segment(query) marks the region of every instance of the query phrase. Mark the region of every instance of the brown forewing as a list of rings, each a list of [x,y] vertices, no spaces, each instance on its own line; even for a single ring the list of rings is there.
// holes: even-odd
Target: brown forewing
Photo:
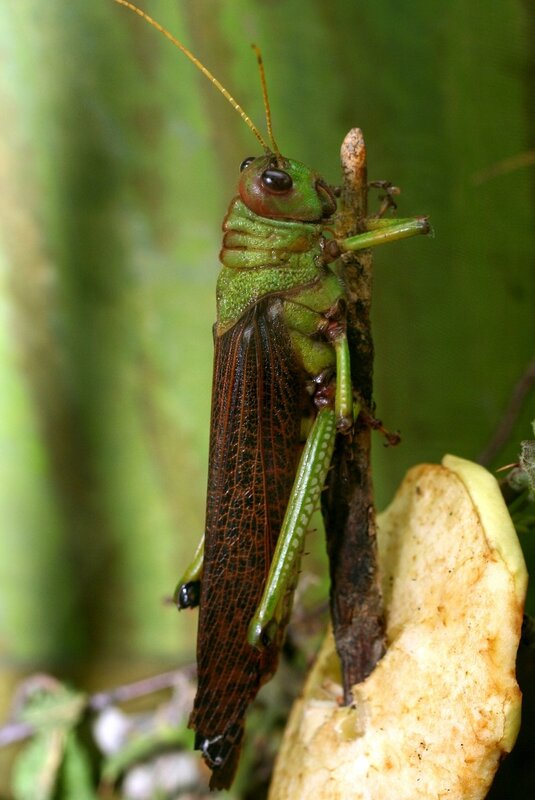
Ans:
[[[287,330],[276,312],[277,301],[267,299],[252,307],[235,326],[215,341],[215,346],[204,568],[202,583],[197,651],[198,689],[190,722],[196,731],[196,746],[201,749],[213,772],[211,788],[224,788],[230,785],[237,765],[246,709],[263,683],[275,670],[279,648],[276,644],[262,654],[247,644],[247,629],[260,600],[295,475],[299,452],[300,414],[302,406],[303,379],[292,350]]]

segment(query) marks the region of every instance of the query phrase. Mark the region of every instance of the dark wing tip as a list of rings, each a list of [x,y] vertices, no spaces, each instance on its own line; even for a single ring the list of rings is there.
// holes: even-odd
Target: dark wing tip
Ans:
[[[220,767],[213,770],[209,785],[210,790],[220,790],[229,789],[233,781],[238,765],[240,753],[239,748],[236,748],[230,756],[225,764]]]
[[[195,749],[200,750],[207,765],[213,771],[209,784],[210,790],[229,789],[232,783],[238,766],[243,734],[243,725],[238,725],[231,734],[220,735],[209,738],[196,733],[195,740]]]

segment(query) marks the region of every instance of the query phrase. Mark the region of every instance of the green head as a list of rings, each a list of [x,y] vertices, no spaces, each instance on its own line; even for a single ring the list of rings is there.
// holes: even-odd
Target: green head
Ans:
[[[269,153],[259,157],[251,157],[244,160],[241,166],[241,173],[238,189],[241,199],[250,210],[262,217],[309,222],[319,222],[333,215],[336,209],[336,202],[332,191],[319,174],[300,162],[282,157],[278,154]]]

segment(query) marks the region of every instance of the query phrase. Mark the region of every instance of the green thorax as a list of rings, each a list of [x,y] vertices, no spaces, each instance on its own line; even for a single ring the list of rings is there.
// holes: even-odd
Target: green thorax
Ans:
[[[232,200],[223,224],[224,237],[220,258],[223,265],[217,284],[217,332],[222,333],[233,325],[245,311],[261,299],[269,295],[281,296],[297,288],[311,285],[320,280],[324,270],[322,256],[322,228],[321,224],[268,218],[259,216],[247,207],[240,198],[236,197]]]

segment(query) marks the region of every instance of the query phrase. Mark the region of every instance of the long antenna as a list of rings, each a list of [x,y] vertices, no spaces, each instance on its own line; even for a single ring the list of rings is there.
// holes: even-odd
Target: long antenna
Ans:
[[[280,157],[280,152],[273,135],[271,112],[267,89],[267,85],[262,57],[260,49],[256,44],[252,44],[252,47],[256,54],[260,75],[263,97],[266,118],[266,122],[269,138],[273,148],[273,150],[278,157]]]
[[[269,153],[270,149],[259,131],[250,118],[228,91],[212,73],[175,37],[161,25],[146,13],[132,3],[127,0],[113,0],[118,4],[128,8],[146,21],[173,43],[208,79],[223,95],[227,100],[239,114],[258,140],[266,152]],[[271,130],[271,124],[269,116],[268,130]],[[270,133],[271,142],[273,142],[271,131]]]

